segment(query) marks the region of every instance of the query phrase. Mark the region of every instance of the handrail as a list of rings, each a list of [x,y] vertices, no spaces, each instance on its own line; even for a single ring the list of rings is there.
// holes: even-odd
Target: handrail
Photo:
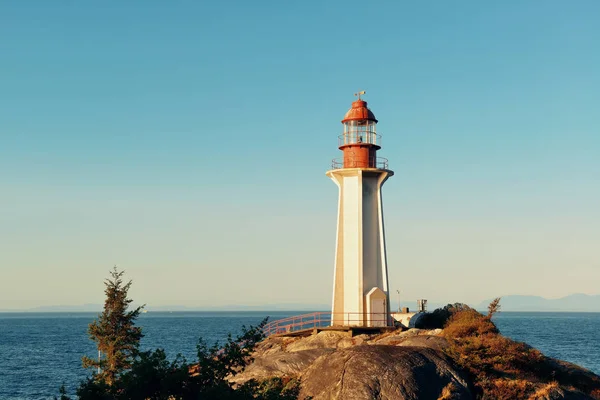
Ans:
[[[362,131],[352,131],[348,132],[345,132],[338,136],[338,146],[342,146],[352,144],[372,144],[381,147],[381,142],[382,136],[374,132]]]
[[[389,313],[342,313],[320,312],[311,313],[289,317],[273,321],[268,324],[262,329],[267,337],[274,334],[289,333],[307,329],[322,328],[333,326],[333,321],[342,321],[342,326],[355,327],[383,327],[390,326],[391,316]]]
[[[361,159],[356,161],[351,159],[350,160],[342,158],[336,158],[332,160],[332,169],[351,168],[366,168],[369,166],[365,166],[365,161]],[[381,157],[376,157],[375,164],[373,168],[384,169],[388,170],[388,159]]]

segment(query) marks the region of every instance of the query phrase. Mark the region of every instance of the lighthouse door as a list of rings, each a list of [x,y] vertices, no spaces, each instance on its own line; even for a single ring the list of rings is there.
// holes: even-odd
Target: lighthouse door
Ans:
[[[387,326],[388,319],[387,308],[387,294],[375,286],[366,296],[367,314],[367,326],[374,327],[380,327]]]
[[[377,327],[386,326],[386,316],[385,309],[386,311],[385,303],[385,299],[375,298],[371,298],[371,313],[372,311],[371,320],[371,326]]]

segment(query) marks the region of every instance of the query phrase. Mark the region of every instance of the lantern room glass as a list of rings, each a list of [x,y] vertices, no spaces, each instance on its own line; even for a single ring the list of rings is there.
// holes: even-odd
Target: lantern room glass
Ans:
[[[378,145],[378,137],[376,133],[376,122],[367,120],[351,120],[343,123],[344,128],[343,137],[343,144],[357,144],[364,143]]]

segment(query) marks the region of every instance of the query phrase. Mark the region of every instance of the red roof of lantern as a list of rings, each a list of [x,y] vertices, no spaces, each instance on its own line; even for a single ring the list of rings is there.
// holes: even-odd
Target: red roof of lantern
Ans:
[[[377,123],[378,122],[371,110],[367,108],[367,102],[360,99],[353,102],[351,108],[346,114],[341,122],[344,123],[351,120],[368,120],[373,121]]]

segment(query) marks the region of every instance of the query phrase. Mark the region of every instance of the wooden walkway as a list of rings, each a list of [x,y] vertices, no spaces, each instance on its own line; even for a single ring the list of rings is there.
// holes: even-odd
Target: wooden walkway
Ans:
[[[308,336],[323,331],[342,331],[347,332],[353,336],[357,334],[365,333],[382,332],[393,329],[393,319],[389,313],[373,313],[369,314],[359,313],[345,313],[315,312],[312,313],[294,316],[273,321],[267,324],[263,329],[265,336]],[[330,325],[333,320],[338,321],[343,321],[344,325]]]
[[[304,337],[318,334],[319,332],[326,331],[347,332],[348,336],[352,337],[361,334],[365,334],[382,333],[392,331],[396,329],[395,327],[369,327],[347,326],[330,326],[326,327],[322,327],[310,328],[287,332],[279,333],[271,335],[273,337]]]

